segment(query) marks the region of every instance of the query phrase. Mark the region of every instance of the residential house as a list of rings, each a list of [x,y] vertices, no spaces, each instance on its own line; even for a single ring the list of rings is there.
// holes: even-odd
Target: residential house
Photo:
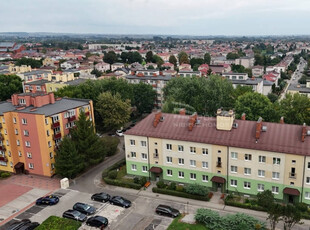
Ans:
[[[111,66],[111,70],[112,72],[119,68],[125,68],[125,65],[122,63],[113,63]]]
[[[264,66],[257,65],[253,67],[252,70],[252,74],[254,77],[258,77],[263,75],[264,73]]]
[[[254,61],[255,61],[254,57],[241,57],[236,59],[235,60],[235,65],[241,65],[245,67],[246,68],[252,68],[254,65]]]
[[[96,69],[102,72],[106,72],[106,71],[110,70],[110,64],[103,62],[99,62],[101,63],[97,63],[95,66],[95,70]]]

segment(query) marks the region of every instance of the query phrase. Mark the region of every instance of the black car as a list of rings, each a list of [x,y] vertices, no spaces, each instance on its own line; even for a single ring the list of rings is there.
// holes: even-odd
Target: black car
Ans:
[[[92,195],[91,199],[97,201],[102,202],[106,202],[110,200],[111,196],[108,194],[101,192],[102,193],[97,193]]]
[[[65,218],[67,218],[80,221],[81,222],[82,222],[86,221],[87,217],[86,215],[76,210],[68,210],[64,212],[62,216]]]
[[[110,199],[110,203],[115,205],[123,207],[128,208],[131,206],[131,201],[127,200],[124,198],[120,196],[115,196]]]
[[[42,197],[36,200],[36,204],[39,205],[54,205],[58,203],[59,202],[59,198],[58,197],[54,195],[52,195],[48,196]]]
[[[175,218],[176,216],[177,218],[180,214],[181,213],[177,210],[169,206],[165,205],[160,205],[156,208],[155,212],[159,215],[163,215]]]
[[[95,216],[91,217],[87,220],[86,224],[93,227],[97,227],[102,229],[103,228],[108,226],[108,219],[104,217],[100,216]]]
[[[40,224],[37,222],[32,222],[30,223],[29,223],[25,225],[18,229],[19,230],[32,230],[39,226]]]
[[[79,203],[76,203],[73,207],[73,209],[78,211],[87,215],[91,215],[95,213],[96,209],[94,207],[87,204],[78,202]]]
[[[9,226],[7,230],[17,230],[26,225],[32,222],[28,219],[23,219],[25,220],[18,221],[13,223]]]

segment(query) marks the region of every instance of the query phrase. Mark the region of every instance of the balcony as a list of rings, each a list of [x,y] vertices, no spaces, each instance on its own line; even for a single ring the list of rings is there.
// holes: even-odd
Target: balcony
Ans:
[[[53,139],[56,140],[56,139],[60,139],[62,135],[61,135],[60,131],[59,133],[53,135]]]
[[[290,172],[289,175],[290,178],[295,179],[296,179],[296,173],[294,173]]]
[[[84,115],[89,116],[90,114],[90,112],[88,111],[84,113],[86,114]]]
[[[4,138],[0,132],[0,141],[4,140]]]
[[[52,124],[51,123],[51,128],[54,129],[58,127],[60,127],[60,122],[56,122]]]
[[[0,161],[7,162],[8,162],[8,158],[5,156],[0,156]]]
[[[154,152],[153,157],[158,159],[159,157],[157,153],[155,153]]]
[[[74,115],[75,116],[68,117],[68,121],[71,122],[76,120],[76,116]]]
[[[2,151],[6,151],[6,150],[5,146],[0,146],[0,150]]]
[[[217,162],[216,167],[221,168],[222,166],[222,162]]]

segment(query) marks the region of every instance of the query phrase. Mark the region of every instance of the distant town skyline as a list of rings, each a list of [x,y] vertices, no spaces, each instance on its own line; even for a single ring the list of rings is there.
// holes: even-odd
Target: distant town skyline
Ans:
[[[310,1],[304,0],[295,1],[291,0],[195,0],[172,0],[168,1],[162,0],[115,0],[111,1],[101,0],[81,0],[77,1],[69,0],[64,1],[56,0],[27,0],[23,1],[17,0],[1,1],[0,5],[1,23],[0,32],[40,32],[73,33],[116,34],[151,34],[174,35],[192,35],[196,36],[219,35],[245,36],[266,35],[308,35],[307,26],[310,22],[308,15],[310,11]]]

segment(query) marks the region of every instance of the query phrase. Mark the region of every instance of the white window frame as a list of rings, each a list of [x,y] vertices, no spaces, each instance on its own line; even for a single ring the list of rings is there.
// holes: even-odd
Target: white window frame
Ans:
[[[247,161],[251,161],[252,159],[252,154],[245,154],[244,156],[244,160]]]
[[[231,173],[237,173],[238,171],[238,167],[233,165],[232,164],[230,169]],[[233,169],[234,169],[234,170],[233,171]]]
[[[273,165],[280,165],[281,163],[281,158],[277,157],[273,157]]]
[[[190,180],[196,180],[196,173],[190,173]]]
[[[172,157],[171,156],[167,156],[166,159],[166,163],[171,164],[172,164]]]
[[[202,175],[202,182],[208,182],[208,175]]]
[[[208,155],[208,148],[202,148],[202,155]]]
[[[166,144],[166,150],[167,150],[171,151],[172,149],[172,144]]]
[[[196,167],[196,160],[190,160],[190,166],[192,167]],[[192,163],[193,163],[193,164],[192,165]]]
[[[22,155],[21,151],[18,151],[18,156],[21,157],[22,157]]]
[[[230,186],[233,187],[237,187],[237,185],[238,181],[235,179],[231,179],[230,182]]]
[[[130,140],[130,146],[135,146],[135,140],[131,139]]]
[[[202,161],[202,168],[207,169],[208,169],[208,162],[204,161]]]
[[[17,122],[16,118],[14,116],[13,118],[13,123],[16,124]]]
[[[22,124],[25,124],[23,125],[27,124],[27,119],[26,118],[22,118]]]
[[[234,160],[238,159],[238,153],[236,152],[231,152],[231,159],[236,159]]]
[[[278,172],[272,172],[272,179],[277,180],[281,179],[280,178],[280,173]],[[275,177],[276,174],[278,177]]]
[[[305,192],[305,199],[310,200],[310,192]]]
[[[244,168],[244,175],[251,175],[251,168]]]
[[[53,152],[50,152],[50,159],[53,159],[54,155],[53,157]]]
[[[184,171],[178,171],[178,178],[184,178]]]
[[[142,172],[146,172],[144,173],[148,172],[147,166],[142,166]]]
[[[167,176],[172,176],[173,174],[172,170],[171,169],[167,169]]]
[[[257,190],[258,192],[262,192],[266,190],[265,189],[264,184],[257,184]]]
[[[178,152],[183,152],[184,150],[184,146],[182,145],[178,145]]]
[[[142,160],[147,160],[147,154],[145,153],[141,153]]]
[[[196,147],[190,147],[190,153],[192,154],[196,154]]]
[[[184,165],[184,158],[178,158],[178,165]]]
[[[244,189],[251,189],[251,182],[244,181]]]
[[[266,156],[260,155],[259,156],[259,163],[266,163]]]
[[[52,117],[52,119],[54,123],[59,121],[59,117],[60,116],[56,115]]]
[[[272,193],[275,194],[279,194],[279,187],[275,186],[272,186]]]
[[[131,159],[132,158],[136,158],[136,152],[132,152],[134,151],[130,152]]]
[[[16,140],[17,146],[20,146],[20,141],[18,140]]]
[[[23,134],[24,132],[24,136],[29,136],[29,131],[28,130],[24,130]]]
[[[29,169],[34,169],[34,164],[33,163],[29,163],[28,165]]]
[[[25,146],[27,147],[31,147],[31,145],[30,141],[25,141]]]
[[[131,164],[131,170],[133,171],[137,171],[137,165],[135,164]]]
[[[141,145],[142,147],[146,147],[147,146],[146,141],[141,141]]]
[[[263,170],[259,169],[258,172],[258,177],[265,177],[265,170]]]
[[[32,153],[28,152],[27,153],[27,158],[32,159]]]

